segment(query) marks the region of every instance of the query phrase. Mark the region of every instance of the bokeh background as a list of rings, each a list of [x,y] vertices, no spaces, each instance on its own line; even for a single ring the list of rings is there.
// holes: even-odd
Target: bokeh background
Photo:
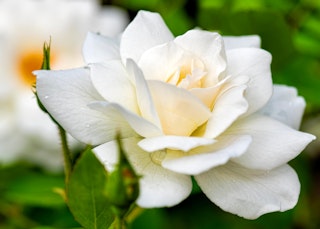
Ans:
[[[50,23],[56,24],[55,30],[60,28],[56,18],[47,18],[42,21],[43,26],[35,27],[36,22],[30,19],[28,24],[15,24],[3,15],[7,12],[14,12],[23,19],[28,0],[18,1],[17,8],[6,9],[6,4],[1,4],[6,0],[0,0],[0,82],[0,132],[0,168],[0,229],[27,229],[80,228],[73,218],[59,193],[64,184],[64,179],[59,148],[52,147],[45,144],[51,152],[50,157],[46,154],[36,153],[45,156],[35,157],[35,149],[47,150],[40,147],[42,139],[33,136],[33,148],[24,146],[21,140],[31,142],[24,136],[18,139],[15,131],[8,137],[3,133],[10,127],[4,117],[18,116],[14,111],[24,115],[30,108],[22,105],[25,110],[7,110],[8,106],[12,106],[5,96],[11,76],[6,69],[11,62],[2,53],[12,53],[18,45],[24,44],[41,52],[43,43],[51,38],[53,54],[55,49],[72,48],[72,59],[81,59],[81,47],[87,30],[99,32],[106,35],[115,27],[119,33],[140,9],[159,12],[173,33],[179,35],[195,27],[219,32],[223,35],[240,35],[257,34],[261,36],[262,47],[273,54],[272,69],[274,83],[295,86],[306,101],[307,105],[301,129],[316,135],[320,140],[320,0],[281,0],[277,1],[265,0],[147,0],[107,0],[96,2],[89,16],[81,16],[82,10],[72,9],[60,20],[61,26],[72,22],[66,30],[77,28],[76,36],[68,38],[68,33],[55,37],[53,32],[37,38],[37,30],[50,28]],[[256,220],[246,220],[225,212],[213,204],[195,187],[191,196],[181,204],[173,208],[151,209],[142,212],[132,225],[133,229],[185,229],[205,229],[209,228],[238,229],[320,229],[320,143],[317,139],[290,163],[298,173],[301,183],[301,192],[298,204],[295,208],[284,213],[272,213],[262,216]],[[112,6],[121,9],[121,15],[108,18],[105,14],[99,22],[95,15],[101,14],[100,10]],[[13,155],[8,143],[22,146],[22,152]],[[31,46],[25,36],[20,34],[30,26],[25,34],[33,34]],[[15,43],[9,42],[8,30],[19,40]],[[60,8],[53,14],[58,15],[63,13],[65,8],[62,2]],[[80,64],[81,60],[76,63],[69,63],[68,67],[75,67]],[[52,9],[41,9],[39,15]],[[38,121],[29,117],[28,123]],[[18,121],[10,119],[16,127]],[[41,4],[42,0],[35,0],[36,4]],[[83,146],[74,143],[76,149]],[[11,155],[10,160],[3,155]],[[24,17],[32,17],[26,13]],[[32,103],[37,103],[33,97]],[[34,20],[41,20],[35,16]],[[38,42],[34,47],[34,41]],[[19,46],[18,51],[23,49]],[[57,161],[53,164],[48,162]]]

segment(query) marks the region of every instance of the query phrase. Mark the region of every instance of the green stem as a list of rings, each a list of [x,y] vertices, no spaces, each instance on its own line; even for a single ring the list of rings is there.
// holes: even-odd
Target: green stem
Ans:
[[[132,222],[137,217],[141,214],[144,209],[140,208],[135,204],[131,206],[131,207],[125,215],[126,216],[120,217],[121,216],[116,216],[113,222],[108,229],[126,229],[130,228],[129,226]]]
[[[127,214],[126,215],[126,222],[130,223],[129,224],[137,218],[137,217],[145,210],[141,208],[135,204],[129,209],[129,210]]]
[[[122,219],[120,217],[116,217],[113,222],[108,229],[126,229],[128,228],[126,222]]]
[[[69,151],[67,137],[65,130],[59,125],[58,125],[61,142],[63,155],[64,159],[64,163],[65,179],[67,185],[68,183],[72,168],[72,162],[70,150]]]

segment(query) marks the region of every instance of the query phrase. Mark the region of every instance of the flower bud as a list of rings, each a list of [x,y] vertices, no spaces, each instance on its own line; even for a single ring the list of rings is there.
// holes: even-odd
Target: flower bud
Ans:
[[[46,43],[46,41],[43,46],[43,59],[41,67],[41,70],[51,70],[50,65],[50,54],[51,38],[49,42],[50,43]],[[49,115],[53,122],[59,125],[55,120],[49,113],[43,105],[40,100],[37,93],[36,89],[34,87],[34,92],[37,102],[38,105],[41,110]]]
[[[117,141],[119,153],[119,159],[118,163],[113,171],[109,174],[108,179],[106,186],[106,194],[112,207],[113,207],[114,213],[118,216],[122,217],[128,210],[138,197],[139,193],[139,177],[138,177],[127,159],[123,149],[121,145],[120,138],[121,137],[117,136]]]
[[[51,41],[50,39],[49,44],[45,42],[43,46],[43,59],[41,67],[41,70],[50,70],[50,49]],[[45,113],[49,113],[48,112],[44,106],[42,104],[37,94],[37,92],[34,84],[34,93],[36,97],[38,105],[42,111],[44,111]]]

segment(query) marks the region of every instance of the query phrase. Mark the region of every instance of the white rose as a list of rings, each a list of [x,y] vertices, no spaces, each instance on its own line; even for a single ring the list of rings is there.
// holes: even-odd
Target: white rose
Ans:
[[[52,40],[51,68],[58,69],[67,67],[82,66],[83,62],[81,54],[82,39],[86,36],[88,30],[98,31],[107,35],[114,35],[123,31],[128,21],[127,13],[119,8],[109,7],[101,7],[96,0],[71,1],[65,0],[0,0],[0,60],[1,64],[0,75],[0,164],[7,164],[21,160],[25,160],[51,170],[61,170],[63,165],[62,156],[59,152],[60,147],[56,125],[52,123],[48,115],[39,109],[32,88],[35,81],[32,71],[40,68],[42,61],[42,46],[45,41],[49,42],[50,36]]]
[[[115,132],[120,130],[128,157],[138,174],[142,175],[140,182],[141,193],[136,203],[142,207],[155,207],[172,206],[178,204],[190,194],[192,187],[191,176],[193,176],[200,187],[210,200],[226,211],[251,219],[256,218],[265,213],[275,211],[284,211],[293,207],[297,203],[300,187],[297,175],[287,162],[297,156],[315,136],[295,130],[299,126],[305,105],[303,98],[298,97],[294,88],[273,86],[270,69],[271,54],[259,48],[260,41],[258,36],[234,37],[222,38],[218,33],[196,30],[191,30],[175,39],[158,14],[140,11],[136,17],[127,27],[119,41],[90,33],[84,45],[84,57],[89,67],[60,71],[37,71],[37,90],[42,102],[57,121],[76,138],[88,144],[99,145],[94,150],[105,166],[107,170],[112,170],[112,165],[117,162],[117,150],[114,141]],[[272,97],[273,89],[276,96]]]

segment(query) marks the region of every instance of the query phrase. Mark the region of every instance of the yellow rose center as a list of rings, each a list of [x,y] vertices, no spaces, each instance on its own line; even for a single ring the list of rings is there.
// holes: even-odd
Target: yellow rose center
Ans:
[[[201,88],[202,86],[202,80],[203,78],[206,74],[205,67],[202,61],[201,61],[197,59],[189,59],[180,65],[174,73],[169,77],[168,82],[174,84],[178,87],[188,89],[197,88]]]
[[[40,50],[32,50],[26,51],[20,54],[17,59],[17,64],[18,74],[21,82],[25,85],[30,86],[35,84],[36,82],[36,77],[31,73],[35,70],[37,70],[41,69],[42,62],[43,60],[43,56],[42,49],[38,49]],[[53,59],[51,55],[51,60]]]
[[[18,58],[17,62],[20,79],[23,83],[27,85],[31,85],[35,84],[36,80],[36,78],[32,73],[32,71],[36,70],[41,68],[42,60],[42,54],[41,50],[38,52],[28,52],[30,51],[21,54]]]

